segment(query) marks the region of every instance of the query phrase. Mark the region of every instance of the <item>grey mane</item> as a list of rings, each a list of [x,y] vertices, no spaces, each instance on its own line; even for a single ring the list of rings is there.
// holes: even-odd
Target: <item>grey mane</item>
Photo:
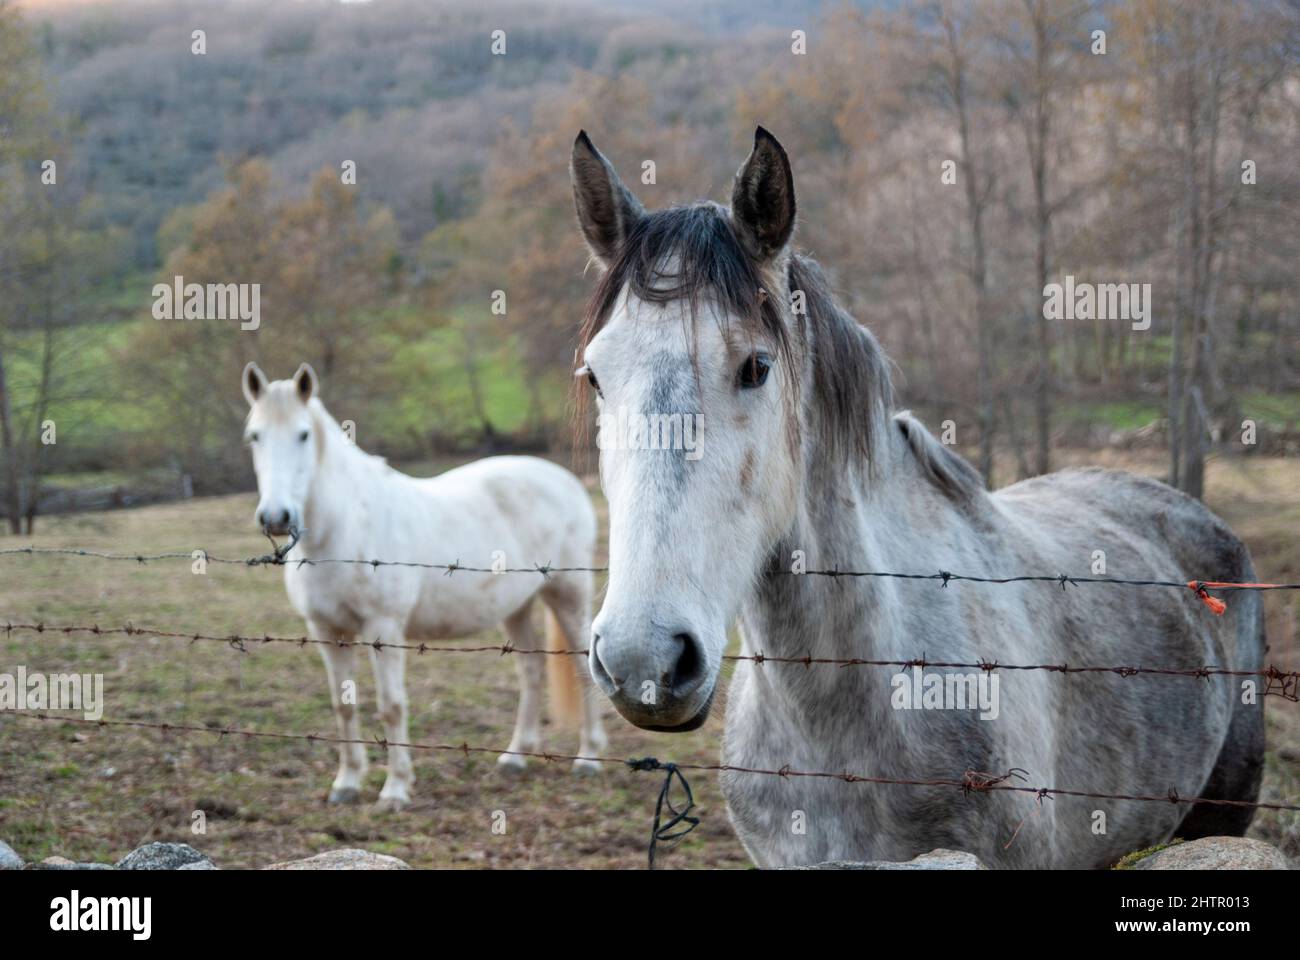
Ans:
[[[817,438],[835,462],[865,461],[869,470],[881,462],[887,424],[894,400],[888,360],[873,335],[838,305],[824,273],[815,261],[794,253],[789,259],[788,278],[792,296],[802,291],[812,381],[809,396]]]
[[[624,288],[640,299],[652,302],[688,301],[690,322],[694,322],[701,298],[716,301],[724,325],[734,315],[746,330],[761,332],[771,338],[782,361],[790,360],[790,339],[776,292],[767,288],[764,275],[740,243],[728,211],[715,203],[704,202],[691,205],[673,207],[643,215],[630,228],[619,252],[602,277],[589,301],[579,339],[579,354],[605,324]]]
[[[969,462],[940,443],[911,412],[905,410],[894,414],[894,422],[907,442],[908,446],[921,468],[924,476],[948,497],[959,502],[968,502],[984,490],[982,477]]]
[[[795,254],[789,264],[790,289],[804,291],[811,350],[812,404],[818,418],[818,437],[839,463],[851,460],[850,453],[866,461],[869,468],[878,462],[895,403],[889,361],[873,335],[837,304],[823,272],[815,261]],[[898,428],[926,478],[945,495],[957,502],[969,502],[983,487],[982,479],[972,466],[960,456],[944,447],[909,411],[893,414],[893,424]]]

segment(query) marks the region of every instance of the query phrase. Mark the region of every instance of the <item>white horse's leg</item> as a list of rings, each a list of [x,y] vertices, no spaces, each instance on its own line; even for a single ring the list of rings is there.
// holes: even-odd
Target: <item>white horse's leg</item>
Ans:
[[[535,752],[540,746],[540,729],[545,667],[544,654],[516,653],[513,657],[520,684],[520,694],[515,729],[507,751]],[[536,650],[541,649],[532,621],[532,600],[506,619],[503,624],[509,645],[518,650]],[[527,764],[527,758],[508,752],[498,756],[499,767],[512,770],[523,770]]]
[[[589,575],[578,575],[587,578],[585,584],[581,579],[571,576],[547,594],[545,598],[563,633],[569,650],[580,650],[589,646],[591,633],[590,604],[591,585]],[[582,692],[582,703],[579,756],[587,757],[603,755],[609,745],[602,723],[599,698],[595,697],[586,677],[586,661],[580,657],[571,656],[574,668],[578,670]],[[599,771],[599,761],[579,759],[573,762],[573,770],[578,773],[589,773]]]
[[[324,661],[339,738],[352,741],[360,741],[360,727],[357,712],[357,691],[355,675],[355,648],[351,646],[336,646],[322,642],[319,647]],[[339,743],[340,766],[328,797],[329,803],[354,803],[359,801],[362,783],[367,767],[366,748],[359,742]],[[336,641],[349,638],[336,634],[308,620],[308,632],[312,639],[322,641]]]
[[[388,773],[376,806],[380,810],[398,811],[410,802],[410,792],[415,780],[409,747],[398,745],[408,743],[408,705],[404,678],[405,648],[400,646],[384,646],[377,648],[372,645],[368,647],[375,680],[379,714],[388,742]],[[402,644],[405,636],[395,620],[378,620],[368,623],[359,638],[370,644],[377,640],[384,644]]]

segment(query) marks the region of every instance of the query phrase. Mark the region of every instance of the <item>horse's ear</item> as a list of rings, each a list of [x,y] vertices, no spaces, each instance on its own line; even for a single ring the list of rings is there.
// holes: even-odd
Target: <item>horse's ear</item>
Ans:
[[[584,130],[576,138],[571,154],[570,171],[578,222],[590,251],[603,265],[608,266],[616,256],[632,227],[645,213],[643,206],[621,181],[613,167],[595,147]]]
[[[732,211],[738,234],[750,254],[761,262],[767,262],[783,249],[793,233],[796,210],[792,171],[786,152],[773,135],[760,126],[756,130],[752,152],[736,176],[732,199]]]
[[[244,396],[251,407],[262,396],[268,384],[268,379],[255,362],[250,361],[245,367],[241,379]]]
[[[303,403],[308,402],[319,389],[319,378],[311,366],[305,362],[300,365],[293,378],[297,394]]]

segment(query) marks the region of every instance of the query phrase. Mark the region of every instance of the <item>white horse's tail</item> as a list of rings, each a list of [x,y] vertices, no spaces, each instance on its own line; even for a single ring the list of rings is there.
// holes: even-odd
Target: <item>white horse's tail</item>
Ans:
[[[577,656],[569,653],[569,642],[557,618],[547,605],[545,609],[546,627],[546,645],[551,654],[546,657],[548,683],[552,717],[556,724],[567,729],[573,729],[578,726],[582,692],[579,684]]]

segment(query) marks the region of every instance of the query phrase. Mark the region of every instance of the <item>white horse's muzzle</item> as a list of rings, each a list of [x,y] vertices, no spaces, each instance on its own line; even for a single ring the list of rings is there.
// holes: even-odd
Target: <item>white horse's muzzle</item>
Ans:
[[[694,632],[687,629],[646,626],[639,629],[623,629],[612,619],[601,616],[593,630],[589,667],[593,680],[624,718],[638,727],[664,731],[690,730],[701,725],[708,715],[717,681],[716,671],[709,668],[705,648]]]

